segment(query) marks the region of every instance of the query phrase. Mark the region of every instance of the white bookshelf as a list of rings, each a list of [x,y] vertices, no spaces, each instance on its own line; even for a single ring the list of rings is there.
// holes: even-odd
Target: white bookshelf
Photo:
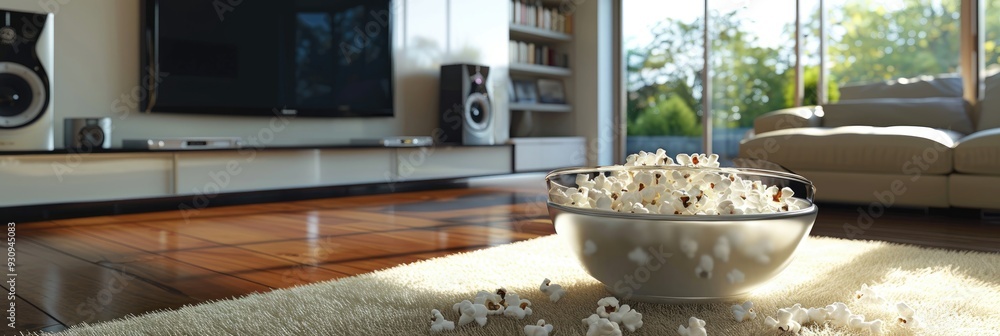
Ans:
[[[565,33],[514,23],[510,23],[510,38],[516,40],[520,40],[544,42],[568,42],[572,41],[572,35]]]
[[[554,79],[563,82],[565,104],[513,101],[509,103],[512,118],[510,143],[514,144],[514,168],[516,172],[549,170],[562,167],[586,165],[586,154],[585,137],[578,137],[575,131],[576,117],[574,111],[574,56],[575,44],[571,18],[564,20],[565,24],[553,26],[549,29],[519,22],[512,16],[509,26],[509,37],[512,42],[522,42],[543,48],[542,64],[536,64],[538,57],[524,57],[517,43],[510,43],[510,56],[509,72],[511,79],[517,81],[545,79]],[[564,2],[557,0],[542,1],[542,5],[552,11],[557,11]],[[518,0],[511,3],[511,15],[515,13]],[[567,32],[559,31],[559,28],[567,28]],[[551,49],[553,53],[544,53]],[[529,0],[533,5],[535,0]]]
[[[564,78],[572,76],[572,71],[568,68],[544,65],[521,63],[511,63],[509,70],[511,75],[513,75],[547,77],[562,77]]]

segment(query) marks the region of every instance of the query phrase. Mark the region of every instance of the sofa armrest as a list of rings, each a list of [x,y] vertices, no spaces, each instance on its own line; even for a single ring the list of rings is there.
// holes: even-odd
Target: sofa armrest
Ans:
[[[788,108],[767,113],[757,117],[754,121],[754,130],[755,134],[761,134],[767,132],[785,129],[808,127],[821,127],[823,114],[822,107],[816,106],[804,106],[800,107]]]

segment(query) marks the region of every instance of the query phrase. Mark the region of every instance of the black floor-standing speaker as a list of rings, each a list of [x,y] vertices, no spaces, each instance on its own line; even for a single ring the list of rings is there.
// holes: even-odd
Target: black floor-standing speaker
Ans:
[[[459,143],[467,145],[494,145],[494,117],[492,99],[487,83],[489,72],[489,67],[480,65],[462,64],[442,65],[440,76],[440,114],[439,126],[442,131],[440,136],[437,140],[443,143]]]

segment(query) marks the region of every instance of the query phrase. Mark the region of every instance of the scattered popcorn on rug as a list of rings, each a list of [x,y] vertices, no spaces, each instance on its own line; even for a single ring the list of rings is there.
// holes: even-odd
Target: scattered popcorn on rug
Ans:
[[[786,308],[792,315],[792,319],[802,325],[809,323],[811,320],[808,315],[808,310],[802,307],[801,304],[796,303],[792,307]]]
[[[855,300],[863,303],[870,304],[885,305],[887,301],[870,287],[866,284],[863,284],[861,289],[855,292]]]
[[[582,322],[584,326],[588,327],[593,324],[602,318],[599,315],[595,314],[591,314],[588,318],[582,319]]]
[[[605,318],[600,318],[593,323],[589,324],[586,336],[621,336],[622,332],[618,324],[611,321]]]
[[[745,320],[751,320],[756,317],[756,313],[753,309],[753,304],[751,301],[747,301],[740,305],[731,305],[731,311],[734,317],[737,322],[742,322]]]
[[[602,318],[609,318],[611,313],[616,312],[619,308],[619,301],[614,297],[606,297],[601,299],[597,302],[598,306],[596,310],[597,315]]]
[[[549,324],[546,324],[544,320],[540,319],[535,325],[525,325],[524,330],[526,336],[548,336],[553,330],[553,325]]]
[[[897,322],[901,325],[907,328],[919,328],[921,320],[915,313],[915,311],[911,308],[904,302],[899,302],[896,306],[899,315],[897,318]]]
[[[851,315],[849,322],[849,326],[853,329],[858,330],[865,330],[873,334],[880,334],[881,332],[882,320],[877,320],[866,322],[864,315]]]
[[[768,316],[765,320],[765,324],[773,329],[785,332],[798,332],[808,324],[813,323],[819,325],[829,322],[833,327],[849,328],[854,330],[863,331],[874,334],[881,334],[883,322],[880,320],[866,321],[863,315],[852,314],[845,303],[837,302],[822,308],[815,307],[806,309],[799,304],[778,310],[777,318]],[[734,316],[738,306],[733,305]],[[899,314],[904,314],[904,308]],[[907,313],[912,312],[910,309]]]
[[[474,304],[468,300],[464,300],[456,305],[461,315],[457,325],[462,326],[468,324],[474,321],[481,326],[485,326],[487,322],[487,310],[485,306],[481,304]]]
[[[631,307],[629,305],[625,304],[626,305],[621,305],[617,310],[617,311],[610,313],[608,319],[612,321],[613,322],[620,323],[622,322],[622,318],[627,312],[631,311]]]
[[[820,324],[825,323],[829,318],[830,313],[826,309],[813,307],[807,310],[807,314],[810,320],[815,323]]]
[[[662,170],[624,170],[600,174],[592,178],[589,174],[581,174],[576,177],[576,187],[564,188],[553,186],[549,193],[549,199],[554,203],[575,207],[600,209],[626,213],[672,214],[685,215],[733,215],[793,211],[808,207],[809,201],[793,198],[794,192],[791,188],[764,185],[757,181],[745,180],[735,174],[724,171],[710,171],[688,170],[696,167],[719,168],[718,155],[692,154],[678,154],[675,161],[666,156],[665,152],[661,149],[654,153],[641,152],[627,156],[624,167],[651,166],[663,168]],[[717,245],[715,252],[722,262],[728,262],[728,254],[724,245]],[[693,258],[694,251],[688,255]]]
[[[679,335],[684,336],[707,336],[706,323],[704,320],[699,319],[695,317],[690,317],[688,323],[688,327],[681,325],[678,327],[678,331]]]
[[[477,304],[481,304],[485,306],[489,315],[501,315],[504,311],[503,300],[500,295],[486,291],[481,291],[477,293],[473,303]]]
[[[511,292],[506,294],[505,302],[507,305],[503,314],[514,318],[521,319],[532,314],[531,303],[529,300],[524,299],[520,299],[518,294]]]
[[[773,329],[785,332],[799,333],[801,326],[797,321],[794,321],[792,312],[786,309],[779,309],[777,319],[768,316],[765,320],[765,324]]]
[[[437,333],[448,330],[454,330],[455,326],[454,322],[446,320],[440,312],[440,311],[436,309],[432,309],[431,314],[431,324],[430,331],[433,333]]]
[[[634,310],[630,310],[621,317],[621,322],[624,327],[629,331],[634,332],[643,326],[642,314]]]
[[[551,284],[551,281],[546,277],[541,284],[539,288],[542,293],[549,295],[550,301],[557,302],[567,293],[560,285],[556,284]]]

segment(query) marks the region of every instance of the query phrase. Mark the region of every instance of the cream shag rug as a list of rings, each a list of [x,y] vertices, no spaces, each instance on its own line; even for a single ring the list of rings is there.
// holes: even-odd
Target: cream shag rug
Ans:
[[[64,332],[70,335],[408,335],[429,334],[430,309],[440,309],[448,320],[458,321],[458,315],[450,309],[453,303],[472,298],[478,290],[493,290],[502,286],[533,302],[534,314],[522,320],[492,315],[484,328],[473,323],[444,334],[465,335],[523,335],[523,326],[543,318],[555,326],[554,335],[585,335],[581,320],[595,311],[597,299],[608,295],[602,285],[588,276],[556,235],[479,251],[439,258],[354,277],[188,307],[92,325],[80,325]],[[757,319],[740,323],[734,322],[728,304],[674,306],[626,302],[643,314],[645,325],[634,334],[651,335],[677,335],[676,328],[694,315],[707,321],[708,335],[776,335],[763,324],[766,315],[774,316],[777,309],[799,303],[806,307],[827,305],[837,301],[846,302],[853,313],[887,322],[883,335],[1000,335],[1000,254],[947,251],[886,243],[811,237],[804,243],[791,266],[769,284],[751,294],[758,313]],[[924,318],[925,328],[912,333],[894,324],[895,308],[869,306],[852,301],[852,294],[866,282],[892,303],[904,300]],[[545,276],[562,285],[569,293],[561,301],[552,304],[537,288]],[[863,334],[837,327],[809,325],[801,335],[842,335]]]

